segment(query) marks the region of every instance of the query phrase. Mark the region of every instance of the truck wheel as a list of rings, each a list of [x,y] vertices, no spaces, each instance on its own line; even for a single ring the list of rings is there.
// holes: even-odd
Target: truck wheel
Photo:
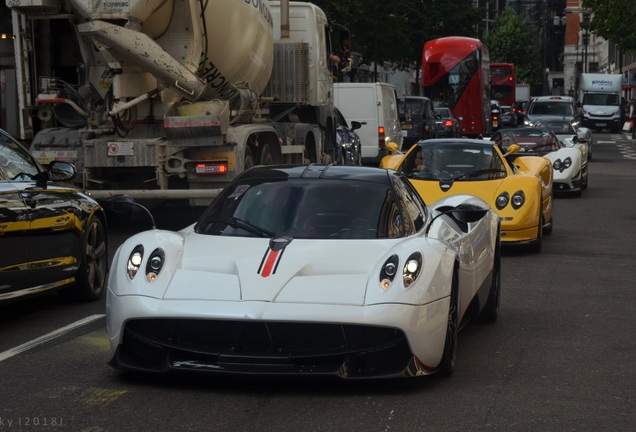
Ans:
[[[247,147],[246,146],[244,158],[244,163],[243,170],[245,171],[255,166],[253,154],[251,148]]]

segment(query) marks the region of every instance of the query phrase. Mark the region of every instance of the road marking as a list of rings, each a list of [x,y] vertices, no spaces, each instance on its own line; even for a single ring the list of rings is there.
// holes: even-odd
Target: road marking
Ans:
[[[0,362],[26,351],[33,349],[50,342],[58,338],[60,338],[70,333],[74,330],[91,323],[103,318],[105,314],[96,314],[75,322],[24,344],[0,353]]]

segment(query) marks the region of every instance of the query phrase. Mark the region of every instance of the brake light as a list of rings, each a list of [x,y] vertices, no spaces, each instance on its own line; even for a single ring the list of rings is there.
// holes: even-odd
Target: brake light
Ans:
[[[497,115],[493,115],[492,119],[493,117],[493,120],[497,120],[498,118],[498,116]]]
[[[195,171],[196,175],[223,175],[227,173],[228,169],[227,162],[202,162],[195,165]]]
[[[452,122],[451,120],[447,120],[444,122],[444,126],[448,127],[452,126]]]
[[[379,126],[378,129],[378,143],[379,147],[385,147],[386,143],[385,138],[385,128],[381,126]]]

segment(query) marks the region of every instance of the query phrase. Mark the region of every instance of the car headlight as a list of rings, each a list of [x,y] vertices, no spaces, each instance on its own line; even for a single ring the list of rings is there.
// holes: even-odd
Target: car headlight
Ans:
[[[419,275],[423,266],[423,260],[422,256],[420,252],[415,252],[408,258],[404,266],[403,271],[403,279],[404,287],[406,288],[410,287]]]
[[[165,260],[165,252],[160,248],[158,248],[153,251],[148,260],[146,267],[146,278],[147,282],[152,283],[156,278],[160,272],[163,267]]]
[[[497,209],[501,210],[506,207],[509,201],[509,194],[506,192],[502,192],[496,199],[495,203],[497,208]]]
[[[564,161],[563,160],[563,165],[565,169],[569,168],[572,164],[572,161],[570,157],[566,157]]]
[[[128,277],[132,280],[136,275],[140,267],[143,260],[144,250],[143,245],[137,245],[132,251],[129,256],[126,270]]]
[[[553,169],[559,171],[560,171],[562,165],[562,161],[560,159],[556,159],[553,163]]]
[[[391,255],[385,262],[380,272],[380,285],[382,289],[388,289],[392,283],[396,275],[399,263],[399,259],[397,255]]]
[[[519,190],[519,191],[515,192],[511,200],[512,206],[515,209],[519,209],[525,202],[525,195],[523,191]]]

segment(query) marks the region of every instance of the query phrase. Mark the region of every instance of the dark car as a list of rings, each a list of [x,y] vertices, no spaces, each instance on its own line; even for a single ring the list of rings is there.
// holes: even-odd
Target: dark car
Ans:
[[[408,149],[417,142],[424,139],[436,138],[438,136],[435,115],[432,102],[428,97],[412,96],[406,96],[398,102],[398,109],[400,118],[403,141],[403,149]]]
[[[75,167],[68,162],[52,161],[45,170],[20,143],[4,131],[0,129],[0,303],[18,299],[48,291],[59,290],[67,299],[96,300],[102,297],[106,284],[108,257],[105,213],[99,204],[81,191],[67,183],[75,176]]]
[[[335,156],[335,163],[342,165],[362,165],[361,152],[361,143],[360,138],[355,131],[367,122],[352,121],[350,126],[341,112],[336,107],[334,110],[334,117],[336,121],[336,134],[337,146]]]
[[[455,117],[450,108],[444,107],[435,107],[434,110],[436,120],[437,134],[440,138],[444,137],[448,137],[452,138],[461,136],[461,127],[459,123],[459,120]]]
[[[513,106],[502,105],[500,108],[500,120],[503,127],[517,127],[517,115]]]

